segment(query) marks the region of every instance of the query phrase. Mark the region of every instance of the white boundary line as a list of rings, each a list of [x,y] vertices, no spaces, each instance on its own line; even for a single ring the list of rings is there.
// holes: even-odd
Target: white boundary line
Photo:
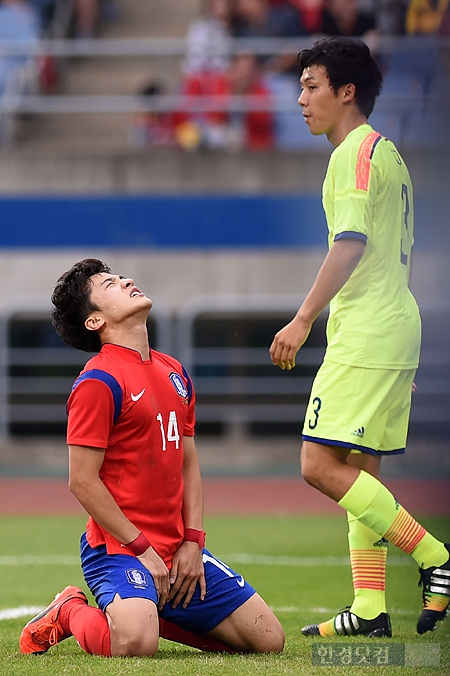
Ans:
[[[6,620],[18,618],[28,616],[34,616],[45,608],[41,606],[19,606],[19,607],[0,610],[0,620]]]
[[[297,557],[283,556],[253,555],[242,553],[236,553],[221,557],[228,563],[269,566],[315,567],[328,566],[326,567],[346,566],[350,566],[350,560],[348,556],[334,557],[335,556],[313,557]],[[12,556],[0,556],[0,566],[49,566],[53,565],[60,566],[80,566],[80,561],[78,556],[62,556],[50,555],[36,556],[32,555]],[[413,561],[410,557],[394,556],[388,557],[387,562],[390,566],[400,567],[414,565]]]
[[[323,614],[332,616],[337,613],[336,609],[337,608],[333,609],[321,607],[303,608],[292,606],[278,607],[274,607],[270,606],[274,613],[293,613],[302,614],[300,613]],[[410,610],[406,609],[392,608],[388,610],[391,615],[414,615],[419,611]]]
[[[32,617],[43,610],[45,606],[19,606],[19,607],[0,610],[0,621],[5,620],[15,619],[28,616]],[[276,613],[294,613],[298,614],[305,613],[331,615],[336,612],[336,609],[330,609],[322,607],[302,608],[294,606],[287,606],[283,607],[272,607],[272,610]],[[415,611],[411,610],[393,608],[389,611],[391,615],[411,615],[415,614]]]
[[[334,557],[330,556],[322,557],[300,557],[253,555],[241,553],[237,553],[222,557],[228,562],[242,564],[268,566],[317,567],[326,566],[333,567],[350,565],[349,557]],[[66,556],[48,555],[44,556],[24,555],[22,556],[0,556],[0,566],[80,566],[80,559],[76,556]],[[29,616],[33,616],[44,609],[40,606],[19,606],[19,607],[0,610],[0,621]],[[283,613],[310,613],[333,614],[336,609],[320,608],[301,608],[292,606],[273,608],[274,612]],[[412,560],[408,557],[393,556],[387,559],[390,566],[404,566],[413,565]],[[414,611],[399,609],[391,609],[391,614],[407,615],[414,614]]]
[[[331,566],[329,567],[342,566],[350,566],[350,559],[348,556],[336,557],[331,556],[317,557],[300,557],[278,556],[252,555],[241,553],[243,554],[232,554],[223,558],[226,562],[244,564],[272,566],[312,567]],[[409,557],[395,556],[389,557],[388,555],[387,561],[388,565],[395,566],[407,566],[414,565],[414,561]]]
[[[45,566],[49,565],[68,566],[80,566],[80,560],[78,556],[67,556],[45,555],[41,556],[29,555],[16,556],[12,555],[10,556],[0,556],[0,566],[24,566],[28,565],[33,566],[41,565]]]

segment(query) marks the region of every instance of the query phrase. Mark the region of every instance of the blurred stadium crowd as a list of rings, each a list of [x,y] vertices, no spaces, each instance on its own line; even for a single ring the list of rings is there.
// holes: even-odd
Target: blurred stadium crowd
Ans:
[[[208,95],[218,102],[216,110],[194,111],[190,108],[156,112],[146,107],[135,115],[128,135],[131,145],[183,148],[189,150],[200,148],[258,151],[295,146],[298,133],[298,118],[293,125],[289,115],[277,113],[272,104],[274,100],[298,96],[298,76],[296,72],[296,53],[244,53],[233,48],[236,39],[310,38],[338,35],[361,37],[377,56],[385,72],[385,93],[421,98],[415,130],[423,124],[424,100],[442,94],[448,84],[448,51],[442,47],[450,35],[450,0],[204,0],[198,3],[199,14],[187,26],[184,54],[176,83],[150,79],[138,92],[148,103],[153,97],[168,94],[182,95],[188,103]],[[124,5],[118,0],[0,0],[0,48],[16,41],[33,45],[42,40],[66,38],[74,41],[103,36],[104,26],[114,21],[119,35]],[[60,91],[65,72],[58,67],[58,57],[43,48],[38,57],[1,50],[0,56],[0,100],[26,94],[54,94]],[[250,96],[254,104],[236,112],[226,102],[233,96]],[[12,134],[0,113],[0,138]],[[395,139],[395,124],[390,127],[379,130]],[[427,119],[428,127],[436,126],[433,119]],[[402,36],[408,41],[388,42]],[[154,3],[154,11],[158,13],[158,3]]]

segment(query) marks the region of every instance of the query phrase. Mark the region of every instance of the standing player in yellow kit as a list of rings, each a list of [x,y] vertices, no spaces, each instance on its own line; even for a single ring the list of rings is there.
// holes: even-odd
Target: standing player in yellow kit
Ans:
[[[450,547],[438,541],[407,513],[379,479],[381,457],[405,452],[413,380],[419,359],[421,327],[418,308],[408,286],[413,235],[413,193],[408,171],[394,144],[373,130],[367,121],[381,88],[382,74],[364,42],[343,38],[322,39],[298,55],[302,89],[299,101],[306,124],[314,135],[325,134],[334,147],[323,188],[323,201],[329,232],[329,251],[310,291],[294,319],[276,334],[270,349],[271,361],[283,370],[295,367],[295,356],[308,337],[313,322],[329,303],[326,355],[314,381],[304,423],[301,461],[304,480],[340,504],[348,512],[350,553],[354,591],[354,603],[328,621],[303,627],[303,635],[346,635],[391,636],[391,626],[385,603],[385,572],[388,541],[411,555],[420,567],[423,607],[416,629],[421,634],[434,629],[437,621],[444,619],[450,600]]]

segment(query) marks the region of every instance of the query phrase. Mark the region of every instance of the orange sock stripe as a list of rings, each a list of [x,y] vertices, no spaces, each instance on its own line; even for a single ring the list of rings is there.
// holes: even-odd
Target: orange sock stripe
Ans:
[[[381,563],[369,563],[362,565],[360,564],[356,565],[352,565],[352,570],[369,570],[380,571],[384,570],[385,566]]]
[[[371,550],[351,550],[350,555],[352,566],[355,562],[355,564],[366,564],[377,563],[381,565],[385,563],[387,555],[387,550],[376,551],[372,552]]]
[[[448,596],[437,594],[430,594],[427,600],[426,609],[429,610],[433,610],[437,612],[442,612],[446,610],[449,605],[449,600]]]
[[[370,550],[351,550],[350,553],[352,572],[353,584],[354,589],[372,589],[381,591],[385,591],[385,578],[387,549],[375,550]]]
[[[374,566],[356,566],[351,568],[355,576],[361,576],[362,574],[367,575],[379,575],[385,570],[384,566],[378,566],[372,565]]]
[[[384,535],[386,539],[406,553],[410,554],[426,534],[427,531],[401,506],[399,513],[388,530]]]
[[[354,590],[364,589],[368,589],[376,591],[380,591],[384,592],[385,590],[385,585],[378,581],[379,582],[372,582],[365,580],[364,579],[361,583],[357,584],[353,581],[353,586]]]
[[[368,576],[362,575],[357,576],[353,577],[353,585],[354,589],[370,589],[385,590],[385,577],[380,575],[376,576],[372,578]]]
[[[370,562],[374,561],[385,562],[387,555],[387,550],[386,549],[382,550],[375,551],[367,550],[351,550],[350,555],[351,561],[360,562]]]
[[[407,521],[408,514],[404,508],[400,506],[400,510],[399,512],[392,523],[391,526],[388,532],[390,532],[390,529],[394,528],[394,526],[397,530],[404,527]]]

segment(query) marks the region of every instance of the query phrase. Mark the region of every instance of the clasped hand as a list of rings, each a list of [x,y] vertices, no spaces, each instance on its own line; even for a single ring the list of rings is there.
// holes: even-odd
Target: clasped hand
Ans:
[[[175,554],[172,561],[172,567],[169,574],[170,585],[170,592],[167,599],[173,602],[171,607],[175,608],[183,601],[182,605],[185,609],[191,600],[198,582],[200,589],[200,599],[204,600],[206,593],[206,584],[202,554],[196,542],[183,542]]]
[[[200,599],[204,600],[206,593],[206,585],[202,554],[197,544],[193,542],[183,542],[174,555],[170,572],[163,560],[162,560],[152,547],[148,548],[143,554],[138,557],[152,575],[158,596],[158,609],[161,610],[168,601],[173,601],[173,608],[177,607],[184,598],[183,608],[187,607],[193,596],[197,583],[200,585]]]

